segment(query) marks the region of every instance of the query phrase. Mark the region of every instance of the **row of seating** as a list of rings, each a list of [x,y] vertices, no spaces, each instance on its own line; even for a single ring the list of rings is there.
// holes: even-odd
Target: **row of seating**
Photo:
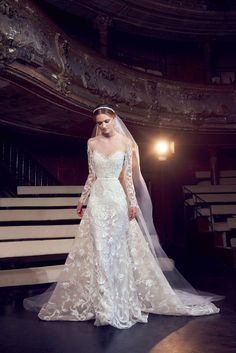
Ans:
[[[220,172],[219,170],[218,180],[219,178],[218,183],[220,185],[235,185],[236,183],[236,170],[221,170]],[[209,171],[197,171],[195,172],[195,176],[198,185],[210,185],[211,183],[211,172]]]
[[[221,233],[222,237],[225,241],[223,242],[225,247],[236,247],[236,238],[233,233],[236,229],[236,185],[205,185],[200,184],[196,185],[187,185],[183,186],[185,208],[192,208],[194,217],[195,219],[205,217],[209,220],[209,232],[216,232]],[[227,241],[226,233],[230,234],[229,241]]]
[[[73,240],[77,233],[80,220],[76,212],[76,208],[78,200],[83,188],[82,186],[22,186],[17,188],[17,198],[0,198],[0,262],[1,266],[0,277],[0,287],[22,285],[26,285],[55,282],[66,258],[66,257],[72,246]],[[160,260],[167,269],[173,268],[173,261],[168,261],[164,258]]]
[[[55,282],[65,259],[71,247],[77,232],[80,220],[76,212],[76,206],[83,187],[79,186],[18,186],[17,191],[18,198],[0,198],[0,262],[1,266],[0,277],[0,287]]]
[[[9,286],[44,283],[50,283],[55,281],[77,233],[80,220],[76,212],[76,206],[83,187],[79,186],[18,186],[17,191],[18,198],[0,198],[0,263],[1,267],[0,276],[0,286]],[[221,232],[225,233],[236,229],[236,185],[185,185],[183,189],[185,197],[185,206],[193,208],[195,217],[207,217],[210,221],[210,231]],[[230,246],[236,246],[236,238],[231,238]],[[54,263],[58,258],[60,263]],[[218,216],[222,217],[219,222]]]

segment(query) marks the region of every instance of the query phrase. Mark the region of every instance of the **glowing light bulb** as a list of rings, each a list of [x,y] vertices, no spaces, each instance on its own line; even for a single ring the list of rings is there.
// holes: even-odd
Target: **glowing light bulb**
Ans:
[[[168,142],[164,141],[159,141],[156,145],[156,151],[160,154],[167,154],[169,149],[169,145]]]
[[[174,154],[174,141],[173,141],[166,139],[160,139],[162,140],[158,140],[154,146],[157,156],[159,160],[165,160],[170,157],[170,156]]]

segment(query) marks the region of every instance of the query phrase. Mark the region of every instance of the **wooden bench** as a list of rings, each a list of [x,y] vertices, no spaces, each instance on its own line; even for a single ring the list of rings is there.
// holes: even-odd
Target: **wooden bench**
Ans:
[[[23,195],[56,195],[63,194],[67,195],[72,194],[77,195],[81,194],[82,190],[83,190],[83,186],[60,186],[55,185],[51,186],[18,186],[17,189],[17,194],[18,196]]]
[[[183,192],[187,197],[185,200],[185,207],[193,206],[195,220],[199,217],[208,217],[209,227],[208,231],[217,234],[221,233],[222,237],[226,239],[227,235],[233,229],[232,227],[235,221],[236,211],[236,185],[184,185],[183,188]],[[235,241],[233,237],[231,240],[231,245],[232,247]],[[204,226],[205,231],[207,231],[206,226]]]
[[[227,203],[227,204],[231,203],[235,203],[236,205],[236,193],[232,194],[210,194],[206,193],[208,194],[196,194],[193,200],[194,203],[198,203],[199,204],[203,203],[208,204],[223,204]]]
[[[234,177],[230,177],[232,178],[219,178],[219,185],[235,185],[236,183],[236,178]],[[197,185],[211,185],[211,180],[207,179],[208,180],[200,180]]]
[[[223,170],[219,171],[219,185],[235,185],[236,183],[236,170]],[[197,185],[211,185],[211,174],[209,170],[207,171],[196,171],[195,173],[195,177],[197,180]]]
[[[202,194],[205,195],[224,194],[222,195],[231,194],[235,194],[236,197],[236,185],[185,185],[181,188],[183,189],[184,197],[184,205],[187,206],[194,206],[197,200],[201,201],[202,197]]]
[[[0,209],[3,208],[21,208],[19,209],[27,208],[31,207],[29,208],[48,207],[46,208],[53,207],[67,207],[76,206],[78,202],[78,197],[27,197],[11,198],[7,197],[9,198],[0,198]]]
[[[198,210],[198,214],[202,216],[217,216],[232,215],[236,215],[236,204],[232,204],[234,205],[209,205],[209,207],[207,208],[199,208]]]
[[[11,222],[32,221],[45,221],[68,220],[74,220],[78,219],[78,216],[75,208],[71,209],[48,209],[44,208],[46,209],[27,209],[21,210],[17,209],[0,210],[0,222],[6,222],[13,221]]]
[[[210,185],[210,171],[204,172],[196,172],[196,178],[202,180],[196,185],[183,185],[185,217],[188,214],[195,219],[202,232],[209,232],[213,241],[216,252],[227,263],[236,267],[236,239],[234,230],[236,230],[236,170],[229,171],[220,171],[220,185]]]
[[[190,198],[185,199],[185,205],[188,206],[194,206],[198,205],[199,206],[202,204],[223,204],[236,203],[236,193],[230,194],[225,194],[223,193],[219,194],[211,193],[213,194],[208,193],[204,194],[201,193],[197,194],[192,194],[192,197]]]
[[[197,212],[198,216],[202,216],[209,217],[211,222],[212,231],[229,231],[230,229],[228,220],[234,216],[236,216],[236,204],[232,204],[234,205],[211,205],[210,204],[208,208],[201,208],[197,209]],[[221,218],[225,220],[223,221],[215,221],[215,216],[221,216]]]
[[[186,185],[182,187],[184,193],[188,198],[183,202],[188,206],[196,206],[197,213],[202,215],[209,216],[212,214],[226,214],[227,210],[229,211],[229,214],[234,214],[234,205],[236,205],[236,185],[209,185],[211,186],[205,185]]]
[[[236,185],[183,185],[183,192],[185,197],[184,202],[184,206],[196,206],[196,204],[200,204],[222,203],[234,202],[236,198]]]
[[[184,184],[183,189],[184,194],[215,194],[213,193],[218,194],[222,193],[223,194],[232,193],[236,193],[236,185],[185,185]]]
[[[211,178],[211,174],[210,170],[206,171],[196,171],[195,173],[195,177],[198,179],[209,179]],[[236,177],[236,170],[220,170],[219,172],[219,176],[227,178]]]
[[[235,230],[236,230],[236,217],[229,217],[228,219],[227,217],[227,222],[230,229]]]

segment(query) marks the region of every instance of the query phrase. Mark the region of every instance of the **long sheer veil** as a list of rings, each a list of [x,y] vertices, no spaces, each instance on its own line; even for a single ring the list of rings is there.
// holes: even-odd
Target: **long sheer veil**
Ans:
[[[157,267],[159,265],[171,287],[183,304],[188,306],[209,304],[209,302],[223,299],[225,297],[222,296],[195,290],[191,285],[180,273],[175,266],[173,260],[169,259],[160,244],[153,220],[152,211],[153,211],[152,202],[145,182],[141,172],[140,165],[139,148],[132,135],[119,116],[115,116],[115,129],[120,133],[128,137],[132,141],[133,153],[132,163],[133,181],[138,204],[136,217],[139,225],[153,255],[157,263]],[[47,290],[40,294],[24,299],[23,304],[26,309],[38,312],[43,305],[45,303],[49,300],[57,284],[57,282],[50,285]],[[96,135],[99,133],[95,126],[92,136]]]
[[[116,131],[128,137],[132,142],[133,152],[132,163],[133,181],[138,205],[136,218],[146,240],[153,255],[154,256],[158,266],[160,266],[171,287],[179,297],[181,301],[184,305],[200,305],[209,303],[209,302],[223,299],[224,297],[219,295],[198,291],[192,287],[190,283],[182,276],[175,266],[173,260],[169,258],[162,248],[159,241],[158,235],[155,228],[153,220],[153,208],[151,199],[145,182],[141,172],[139,150],[137,143],[128,129],[120,117],[116,113],[114,124]],[[92,136],[96,136],[99,132],[95,126]]]

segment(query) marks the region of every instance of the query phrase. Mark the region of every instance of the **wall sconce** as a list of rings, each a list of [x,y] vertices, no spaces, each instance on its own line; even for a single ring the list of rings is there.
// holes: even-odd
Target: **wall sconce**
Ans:
[[[158,160],[162,161],[166,160],[172,156],[175,152],[175,142],[167,139],[159,139],[155,144],[155,151],[157,155],[158,159]]]

